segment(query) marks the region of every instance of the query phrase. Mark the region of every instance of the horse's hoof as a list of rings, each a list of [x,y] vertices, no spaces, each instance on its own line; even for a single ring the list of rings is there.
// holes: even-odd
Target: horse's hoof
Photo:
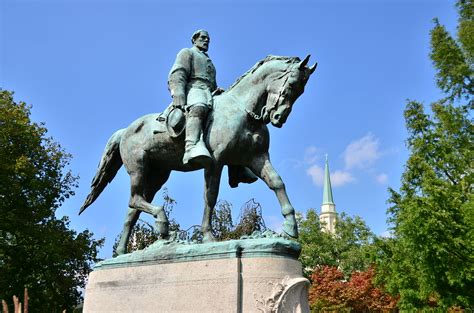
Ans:
[[[163,236],[165,235],[159,234],[158,237],[158,239],[156,240],[166,242],[171,240],[169,239],[173,238],[169,235]]]
[[[202,241],[205,242],[215,242],[217,241],[215,237],[213,236],[211,232],[207,232],[203,234],[203,238]]]
[[[286,219],[285,218],[282,229],[285,234],[292,238],[297,239],[298,237],[298,233],[296,221],[289,221]]]
[[[118,256],[122,255],[126,253],[126,249],[124,248],[120,248],[120,247],[116,249],[116,255]]]

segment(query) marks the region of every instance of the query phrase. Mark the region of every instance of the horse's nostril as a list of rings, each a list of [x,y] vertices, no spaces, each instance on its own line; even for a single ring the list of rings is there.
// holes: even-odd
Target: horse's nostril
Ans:
[[[278,120],[279,120],[281,116],[280,114],[277,114],[273,117]]]

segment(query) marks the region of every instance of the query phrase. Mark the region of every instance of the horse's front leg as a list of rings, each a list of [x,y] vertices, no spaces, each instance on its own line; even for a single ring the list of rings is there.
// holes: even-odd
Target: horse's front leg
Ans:
[[[203,234],[203,241],[205,242],[212,241],[216,241],[212,233],[212,217],[214,208],[216,204],[219,190],[220,181],[222,170],[222,165],[214,164],[205,169],[205,189],[204,196],[205,204],[204,213],[203,217],[201,230]]]
[[[267,184],[269,188],[275,192],[281,207],[282,214],[285,218],[283,225],[283,231],[291,237],[298,238],[298,234],[297,225],[295,217],[295,211],[289,200],[283,181],[272,165],[269,159],[269,155],[266,153],[253,159],[250,168],[253,172]]]

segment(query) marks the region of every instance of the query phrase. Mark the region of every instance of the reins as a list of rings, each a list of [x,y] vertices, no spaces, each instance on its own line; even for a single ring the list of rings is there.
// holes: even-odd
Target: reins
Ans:
[[[288,70],[294,66],[290,65],[286,70],[284,74],[275,80],[280,79],[284,76],[286,75],[285,80],[280,89],[279,92],[278,96],[275,102],[270,108],[270,110],[277,106],[284,91],[290,75],[291,71],[292,70]],[[241,107],[244,111],[254,119],[257,121],[261,120],[267,108],[267,105],[264,105],[261,110],[260,115],[257,114],[253,112],[242,106]]]
[[[260,115],[258,115],[255,113],[251,111],[244,107],[241,108],[247,113],[254,119],[258,121],[259,120],[263,118],[264,112],[266,108],[266,106],[263,106],[261,110]]]

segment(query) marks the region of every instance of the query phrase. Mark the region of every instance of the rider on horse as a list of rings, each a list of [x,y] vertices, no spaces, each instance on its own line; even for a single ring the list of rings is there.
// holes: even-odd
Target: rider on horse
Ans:
[[[203,138],[207,117],[213,105],[213,96],[222,93],[223,89],[217,87],[216,78],[216,71],[212,62],[207,53],[209,46],[210,38],[208,32],[204,30],[197,30],[192,36],[192,41],[193,47],[182,49],[178,54],[175,62],[169,74],[168,83],[169,89],[173,100],[172,107],[183,109],[186,113],[185,142],[185,152],[183,158],[183,164],[199,165],[205,167],[212,159]],[[236,187],[239,182],[250,183],[254,182],[257,178],[246,167],[229,167],[229,183],[232,187]]]
[[[206,147],[202,137],[203,130],[208,113],[212,108],[212,93],[217,89],[215,68],[207,53],[210,38],[207,32],[203,30],[198,30],[193,34],[192,39],[193,47],[182,49],[178,54],[175,62],[169,74],[168,84],[173,100],[173,106],[184,109],[187,113],[186,125],[185,148],[185,153],[183,159],[183,164],[194,163],[204,165],[211,160],[210,154]]]

